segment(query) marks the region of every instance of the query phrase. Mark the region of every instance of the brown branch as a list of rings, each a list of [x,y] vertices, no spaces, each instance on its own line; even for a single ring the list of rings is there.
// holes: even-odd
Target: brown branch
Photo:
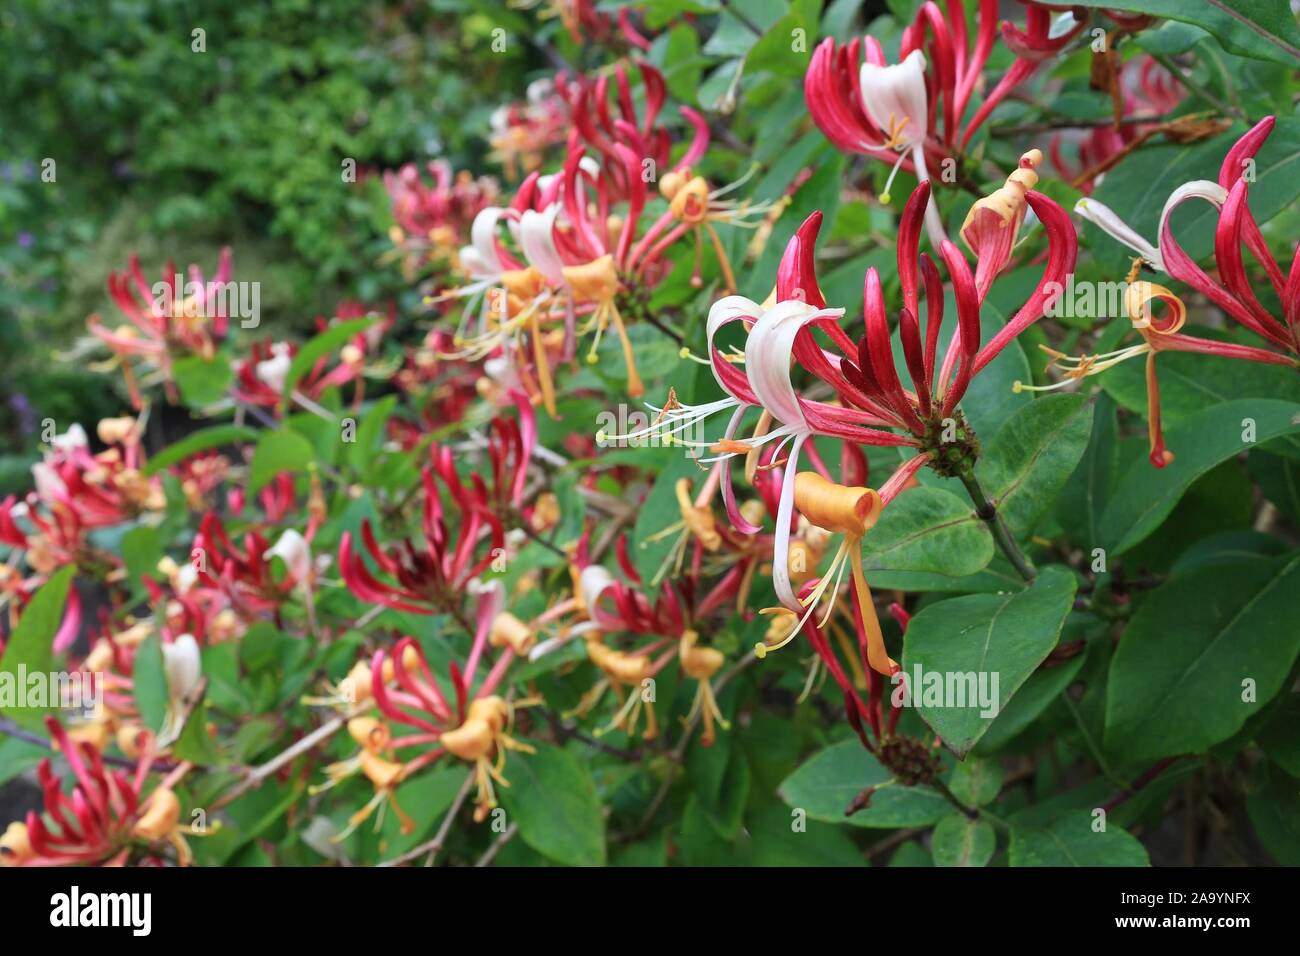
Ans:
[[[389,861],[380,862],[377,866],[386,868],[398,866],[412,861],[427,853],[424,865],[430,867],[443,846],[450,831],[451,825],[471,791],[474,781],[474,773],[471,769],[466,778],[434,837],[430,840]]]

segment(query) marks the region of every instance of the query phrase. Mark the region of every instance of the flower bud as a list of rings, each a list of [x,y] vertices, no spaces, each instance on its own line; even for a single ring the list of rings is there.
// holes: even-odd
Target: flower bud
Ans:
[[[814,472],[802,472],[796,475],[794,499],[796,509],[813,524],[828,531],[860,536],[876,523],[882,507],[878,494],[874,490],[863,487],[848,487],[831,482]]]
[[[132,836],[154,842],[165,838],[177,828],[181,810],[179,800],[170,788],[159,787],[152,795],[145,813],[136,824],[132,831]]]
[[[172,643],[162,645],[164,667],[169,699],[175,702],[182,701],[192,692],[199,682],[202,671],[200,652],[197,642],[192,634],[181,634]]]
[[[442,734],[439,741],[448,751],[462,760],[475,761],[491,754],[494,744],[492,726],[481,717],[473,717],[466,720],[460,727]]]
[[[126,444],[134,444],[138,439],[137,424],[135,419],[129,416],[106,418],[99,421],[96,430],[99,438],[105,445]]]
[[[495,647],[509,646],[516,655],[525,656],[535,643],[535,636],[527,625],[511,613],[503,611],[497,614],[492,624],[490,635],[490,644]]]
[[[30,843],[29,836],[26,824],[21,822],[14,822],[9,825],[0,839],[0,866],[15,866],[23,864],[34,855]]]

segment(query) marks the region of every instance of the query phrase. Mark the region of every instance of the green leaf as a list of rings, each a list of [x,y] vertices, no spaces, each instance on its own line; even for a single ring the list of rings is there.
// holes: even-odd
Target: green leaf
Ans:
[[[1275,505],[1296,525],[1300,525],[1300,464],[1290,459],[1260,451],[1250,454],[1249,469],[1264,495]]]
[[[303,472],[314,459],[314,450],[306,438],[287,428],[282,428],[278,430],[263,432],[257,442],[251,466],[248,487],[251,494],[259,491],[282,472]]]
[[[1033,403],[1030,393],[1013,391],[1015,381],[1029,382],[1031,375],[1030,366],[1020,342],[1013,340],[972,380],[959,406],[974,429],[986,439],[995,435],[1016,412]],[[980,313],[981,341],[988,342],[1006,325],[1006,314],[986,299]],[[941,355],[945,353],[957,324],[945,323],[940,332]],[[899,371],[903,381],[909,381],[910,377],[905,368],[905,358],[900,344],[896,344],[894,354],[904,367]],[[945,315],[955,315],[956,306],[954,294],[948,289],[945,300]]]
[[[23,611],[16,627],[10,636],[0,663],[0,677],[13,682],[11,690],[18,692],[18,681],[25,675],[50,675],[54,670],[53,640],[62,620],[75,567],[65,566],[49,578],[39,589]],[[18,707],[16,696],[14,706],[0,707],[0,712],[24,726],[38,728],[42,726],[44,715],[55,706],[48,701],[46,707]]]
[[[700,55],[699,33],[687,24],[679,24],[669,32],[662,65],[664,78],[670,94],[679,101],[686,103],[693,102],[702,77],[703,67],[707,61]]]
[[[220,757],[213,740],[208,731],[208,721],[206,703],[200,702],[191,713],[173,749],[177,759],[187,761],[199,766],[209,766],[219,763]]]
[[[722,838],[730,840],[736,837],[743,821],[744,809],[750,792],[751,774],[742,749],[736,746],[732,735],[722,734],[709,746],[694,742],[687,754],[685,766],[687,778],[702,810]]]
[[[804,810],[810,819],[833,823],[845,823],[864,828],[928,827],[951,811],[951,805],[936,791],[927,787],[906,787],[893,783],[891,774],[853,738],[831,745],[813,756],[782,782],[778,790],[780,796],[790,807]],[[846,817],[844,812],[863,790],[872,786],[880,788],[872,795],[869,807]]]
[[[164,553],[158,528],[142,524],[126,532],[121,539],[121,550],[129,581],[140,586],[142,575],[155,574],[157,565]]]
[[[1300,734],[1295,733],[1300,724],[1300,693],[1290,693],[1256,736],[1257,743],[1266,754],[1291,776],[1300,778]]]
[[[813,173],[793,194],[789,207],[776,222],[758,260],[750,271],[748,280],[741,280],[744,292],[757,301],[762,301],[771,290],[773,276],[786,245],[800,224],[814,211],[821,211],[824,216],[822,231],[826,233],[833,229],[835,216],[839,208],[842,189],[842,177],[845,161],[841,153],[822,150],[818,154],[818,161],[813,164]],[[755,192],[755,198],[762,198],[761,185]]]
[[[249,427],[230,425],[217,425],[197,431],[157,453],[150,458],[143,470],[146,475],[152,475],[195,454],[217,447],[255,439],[258,435],[258,431]]]
[[[133,665],[133,696],[145,726],[156,732],[162,728],[165,719],[168,701],[168,694],[160,638],[156,632],[150,634],[138,647]]]
[[[1244,399],[1205,409],[1166,431],[1166,445],[1175,452],[1175,459],[1163,469],[1155,468],[1145,456],[1140,457],[1124,474],[1102,520],[1102,541],[1110,545],[1112,553],[1119,554],[1139,543],[1160,525],[1187,489],[1198,477],[1232,456],[1251,447],[1243,439],[1247,421],[1253,422],[1256,442],[1300,431],[1292,419],[1300,408],[1297,404],[1261,399]]]
[[[1269,765],[1262,770],[1263,783],[1248,796],[1246,803],[1248,815],[1259,841],[1273,859],[1283,866],[1300,866],[1300,781]]]
[[[920,571],[959,577],[975,574],[986,566],[993,557],[993,541],[985,523],[975,515],[969,503],[942,489],[923,486],[907,490],[885,508],[878,522],[863,539],[865,569],[873,570]]]
[[[381,399],[368,409],[356,428],[355,441],[351,443],[348,453],[348,461],[352,468],[364,476],[370,477],[375,460],[381,449],[387,422],[397,402],[397,396],[391,395]]]
[[[1003,776],[1001,768],[996,761],[980,759],[972,756],[956,764],[950,786],[951,791],[967,806],[983,806],[993,801],[998,795],[1001,789]]]
[[[752,838],[751,863],[756,866],[813,866],[858,867],[866,865],[866,861],[844,828],[818,821],[801,820],[796,811],[788,810],[767,799],[746,817],[746,829]]]
[[[653,487],[638,511],[631,542],[631,554],[633,562],[642,580],[653,583],[665,576],[672,574],[673,568],[665,564],[680,536],[679,532],[661,535],[665,529],[681,520],[675,487],[680,479],[688,478],[692,485],[692,498],[696,492],[704,474],[696,460],[688,456],[685,449],[671,448],[662,451],[663,461]]]
[[[1083,867],[1150,866],[1146,850],[1138,840],[1121,828],[1107,823],[1105,830],[1098,832],[1093,829],[1093,816],[1086,812],[1077,812],[1061,817],[1048,826],[1039,827],[1013,823],[1010,830],[1009,864],[1014,867],[1063,866]]]
[[[1090,551],[1094,543],[1101,543],[1101,519],[1114,488],[1117,476],[1118,426],[1115,403],[1104,394],[1097,401],[1092,434],[1077,467],[1065,484],[1055,509],[1055,516],[1071,540],[1086,551]]]
[[[983,867],[988,863],[996,847],[996,834],[991,824],[980,820],[972,820],[963,814],[955,813],[940,821],[934,830],[931,839],[932,856],[936,866],[955,867]]]
[[[985,733],[996,716],[1057,643],[1064,620],[1071,609],[1076,583],[1072,572],[1050,565],[1025,590],[1009,594],[979,594],[955,598],[928,605],[912,619],[905,634],[903,669],[912,705],[952,752],[964,756]],[[948,699],[947,684],[952,684],[952,699]]]
[[[537,754],[512,754],[505,771],[511,787],[498,789],[498,794],[511,819],[518,824],[520,837],[536,851],[561,864],[579,866],[599,866],[605,863],[604,820],[590,773],[572,754],[548,744],[535,743]]]
[[[746,69],[752,71],[767,70],[779,75],[801,79],[806,71],[810,59],[811,49],[817,38],[817,19],[820,3],[796,0],[790,6],[787,14],[770,27],[760,40],[750,50],[746,59]],[[796,39],[802,39],[802,43],[797,45]]]
[[[173,374],[184,403],[191,408],[202,408],[215,403],[223,398],[233,379],[233,370],[228,355],[218,351],[210,361],[196,355],[183,358],[174,363]]]
[[[399,817],[393,813],[386,814],[381,832],[384,857],[391,858],[398,856],[431,838],[431,832],[441,821],[445,812],[449,809],[465,780],[466,771],[463,764],[454,766],[438,767],[420,774],[402,784],[396,792],[396,798],[403,809],[417,825],[409,834],[401,834]]]
[[[1277,560],[1243,562],[1198,570],[1177,577],[1150,593],[1130,622],[1110,665],[1107,695],[1105,739],[1107,750],[1134,762],[1202,751],[1233,734],[1280,690],[1300,648],[1300,555]]]
[[[1086,658],[1082,654],[1056,666],[1036,669],[1004,709],[1000,712],[974,749],[975,754],[985,755],[994,754],[1028,727],[1068,688],[1084,665]]]
[[[1078,463],[1089,441],[1094,405],[1081,395],[1050,395],[1036,400],[1018,409],[997,433],[978,463],[976,473],[987,494],[993,498],[1003,519],[1014,533],[1023,538],[1031,532],[1035,521],[1059,494]]]
[[[0,786],[36,767],[42,759],[50,756],[50,751],[44,747],[16,737],[0,738]]]
[[[1197,25],[1216,38],[1226,51],[1243,56],[1276,62],[1292,68],[1300,57],[1300,33],[1286,3],[1275,0],[1204,0],[1195,4],[1180,0],[1076,0],[1079,6],[1130,11]]]
[[[332,352],[343,347],[352,337],[364,331],[377,320],[373,316],[344,321],[330,326],[315,336],[301,347],[294,356],[286,375],[281,405],[287,408],[293,391],[299,382],[318,361]]]

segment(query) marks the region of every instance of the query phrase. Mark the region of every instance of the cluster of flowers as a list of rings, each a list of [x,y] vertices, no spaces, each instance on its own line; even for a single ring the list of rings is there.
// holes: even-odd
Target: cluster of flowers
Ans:
[[[813,263],[822,214],[812,213],[787,243],[765,302],[740,296],[721,226],[760,227],[783,206],[734,198],[744,181],[717,187],[698,171],[711,146],[708,120],[682,105],[679,123],[665,122],[666,82],[648,62],[540,85],[493,118],[493,147],[516,188],[430,163],[431,185],[412,164],[383,177],[392,202],[394,251],[412,279],[433,264],[432,329],[391,363],[382,354],[396,319],[347,303],[319,331],[354,322],[333,349],[309,351],[286,341],[254,341],[236,359],[220,409],[283,429],[293,407],[333,423],[340,390],[361,410],[367,377],[391,381],[410,408],[385,422],[382,441],[411,464],[405,485],[358,521],[338,515],[367,491],[325,467],[288,468],[246,491],[253,455],[242,437],[152,466],[145,458],[151,387],[178,401],[177,363],[225,354],[233,334],[218,291],[233,275],[227,251],[211,284],[192,266],[189,295],[166,268],[167,297],[154,296],[135,257],[108,289],[128,322],[112,330],[92,316],[89,331],[111,351],[138,416],[100,421],[98,454],[79,425],[52,439],[26,499],[0,502],[0,540],[13,550],[0,575],[11,626],[60,566],[77,570],[53,649],[67,654],[84,631],[93,639],[74,669],[103,676],[104,706],[97,715],[47,727],[74,780],[70,793],[46,760],[39,773],[46,811],[9,826],[0,842],[0,860],[17,864],[122,863],[140,846],[150,861],[168,844],[182,863],[190,859],[176,788],[195,767],[175,753],[203,691],[203,652],[266,622],[324,647],[348,630],[362,630],[367,646],[342,679],[306,702],[334,713],[356,748],[316,774],[319,791],[362,775],[374,790],[339,839],[389,804],[407,831],[415,825],[397,802],[400,785],[436,764],[460,761],[475,782],[475,818],[488,817],[507,781],[507,756],[532,751],[516,727],[541,700],[518,663],[589,661],[594,680],[564,720],[591,714],[611,691],[615,705],[594,733],[659,734],[653,683],[670,667],[696,687],[685,721],[707,745],[726,724],[715,690],[727,658],[707,637],[732,615],[768,624],[753,653],[760,658],[804,635],[815,657],[807,688],[824,672],[842,692],[846,718],[866,747],[901,768],[922,745],[899,738],[886,686],[896,672],[862,559],[862,541],[925,466],[954,477],[969,471],[977,445],[960,407],[974,380],[1017,337],[1046,313],[1075,267],[1079,243],[1069,214],[1038,188],[1043,153],[1030,148],[1000,186],[974,203],[951,240],[932,173],[949,157],[959,161],[996,106],[1078,36],[1086,20],[1026,2],[1026,28],[1000,27],[1015,64],[986,92],[984,70],[998,38],[995,2],[981,0],[974,25],[960,2],[922,5],[892,66],[874,38],[818,46],[804,78],[810,117],[837,147],[892,163],[886,194],[900,168],[918,179],[898,219],[893,274],[865,270],[862,321],[823,295]],[[1152,463],[1171,460],[1161,435],[1155,353],[1169,348],[1295,367],[1300,356],[1300,265],[1283,274],[1250,211],[1247,166],[1273,129],[1265,118],[1226,154],[1217,182],[1187,182],[1168,198],[1155,246],[1090,197],[1075,209],[1138,253],[1125,306],[1141,344],[1077,360],[1053,351],[1060,387],[1138,355],[1147,355]],[[570,435],[565,449],[584,461],[578,491],[635,500],[647,491],[646,473],[593,456],[598,439],[661,439],[691,450],[700,472],[676,482],[677,513],[647,542],[589,520],[557,545],[548,538],[568,517],[545,478],[562,455],[539,442],[539,409],[553,419],[581,354],[594,364],[607,331],[617,338],[631,399],[645,395],[631,325],[656,322],[650,299],[679,262],[692,257],[691,285],[704,289],[708,250],[717,270],[704,357],[722,396],[685,405],[671,391],[650,425],[619,436]],[[140,570],[95,543],[96,529],[166,523],[170,508],[194,517],[194,532],[179,531],[186,555]],[[1187,307],[1170,288],[1136,280],[1143,265],[1192,288],[1263,340],[1261,348],[1182,334]],[[1216,278],[1205,272],[1174,240],[1169,214],[1192,197],[1214,206]],[[1042,262],[1037,282],[1003,327],[986,334],[980,312],[997,279],[1012,266]],[[162,727],[148,730],[135,699],[136,661],[151,640],[160,643],[169,701]],[[530,569],[505,586],[496,571],[531,543],[556,551],[568,577],[560,586]],[[1143,119],[1140,102],[1163,112],[1178,92],[1146,69],[1121,113]],[[454,647],[443,667],[405,624],[431,618]],[[873,489],[864,446],[899,449],[902,463]],[[491,410],[464,445],[430,434],[467,418],[480,399]],[[1242,247],[1259,262],[1283,311],[1270,310],[1251,287]],[[632,549],[672,536],[664,564],[647,580]],[[572,31],[610,30],[609,17],[576,3],[565,17]],[[97,625],[83,621],[77,583],[106,590]],[[769,578],[778,605],[755,611],[749,598]],[[631,47],[647,46],[622,9],[616,26]],[[727,420],[714,439],[684,438],[724,412]],[[108,770],[114,746],[131,771]],[[909,615],[897,602],[889,610],[904,629]]]

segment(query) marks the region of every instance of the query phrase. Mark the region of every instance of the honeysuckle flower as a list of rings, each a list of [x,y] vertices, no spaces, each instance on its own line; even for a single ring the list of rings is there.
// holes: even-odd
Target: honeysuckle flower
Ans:
[[[879,519],[882,509],[908,487],[912,477],[926,459],[919,455],[897,470],[879,491],[864,486],[843,486],[815,472],[800,472],[794,478],[793,508],[812,525],[832,535],[844,536],[824,576],[801,587],[802,596],[794,604],[762,611],[787,618],[777,640],[759,642],[754,649],[760,658],[786,645],[807,626],[824,597],[825,608],[814,628],[824,631],[835,609],[842,578],[847,567],[852,587],[854,613],[864,658],[874,672],[888,676],[898,671],[898,664],[889,657],[862,562],[861,541]],[[778,580],[778,568],[783,570],[787,583],[790,575],[790,551],[781,547],[782,538],[789,540],[788,525],[778,525],[777,547],[773,561],[773,582]],[[783,592],[778,584],[778,597]]]
[[[218,293],[231,278],[231,255],[227,247],[221,253],[216,275],[209,283],[196,265],[190,266],[188,280],[182,280],[173,263],[167,262],[161,282],[168,294],[158,297],[145,279],[137,255],[130,256],[128,271],[110,274],[107,282],[110,295],[129,322],[110,330],[96,314],[88,318],[88,330],[114,353],[113,364],[121,367],[134,408],[141,409],[143,401],[131,359],[138,358],[146,368],[155,369],[164,381],[169,399],[175,401],[177,397],[171,367],[176,358],[194,354],[211,359],[217,344],[224,340],[228,330],[229,318],[224,311],[224,297]],[[198,291],[186,295],[188,287]]]
[[[859,79],[863,106],[873,122],[889,134],[884,146],[900,154],[881,194],[881,201],[888,203],[890,187],[905,155],[909,157],[919,180],[928,182],[929,176],[925,155],[925,146],[929,131],[929,116],[925,73],[926,63],[924,54],[918,49],[911,52],[897,65],[887,66],[866,62],[862,65]],[[936,244],[945,236],[937,208],[932,200],[927,208],[927,228],[932,242]]]
[[[567,104],[557,91],[553,79],[540,79],[528,85],[524,101],[507,105],[493,112],[490,120],[491,130],[489,141],[492,148],[488,158],[503,165],[509,180],[517,179],[520,171],[527,174],[539,169],[548,150],[564,141],[569,123]]]
[[[75,782],[68,795],[62,780],[54,773],[50,759],[43,759],[36,770],[46,813],[28,812],[24,823],[11,823],[0,838],[0,866],[56,866],[82,864],[123,865],[135,849],[170,843],[181,865],[188,865],[193,857],[183,835],[195,832],[180,826],[180,802],[166,780],[145,794],[157,750],[147,732],[141,732],[139,752],[134,771],[108,770],[98,750],[88,744],[73,741],[58,721],[51,717],[45,723],[56,746],[67,761]]]
[[[433,160],[426,167],[434,180],[432,188],[425,184],[416,165],[410,162],[396,171],[384,171],[383,182],[389,196],[395,225],[390,232],[393,243],[409,255],[405,267],[409,276],[413,276],[425,258],[444,258],[452,256],[463,242],[474,219],[482,209],[494,205],[499,195],[499,185],[489,177],[473,178],[466,170],[454,175],[450,164],[444,160]]]
[[[519,412],[519,420],[499,415],[490,422],[487,450],[489,466],[487,487],[489,508],[499,515],[516,512],[526,521],[531,518],[530,509],[524,509],[524,494],[529,468],[537,442],[536,413],[523,394],[515,393]]]
[[[22,501],[11,495],[0,501],[0,540],[22,550],[21,557],[35,574],[37,584],[63,565],[93,566],[99,562],[99,556],[89,544],[86,537],[88,530],[75,513],[61,507],[44,508],[36,493],[31,493]]]
[[[195,570],[194,581],[222,596],[247,621],[262,613],[278,608],[291,591],[303,582],[292,574],[277,582],[271,570],[271,549],[267,538],[258,530],[249,527],[243,534],[242,547],[231,540],[222,521],[216,513],[210,511],[203,519],[192,546],[189,566]],[[184,592],[178,587],[178,594],[184,596]]]
[[[797,625],[780,629],[777,647],[799,631],[822,596],[839,590],[835,573],[851,567],[859,604],[867,594],[857,543],[878,508],[865,487],[841,494],[861,508],[852,521],[846,506],[827,511],[822,494],[838,503],[840,493],[815,457],[816,472],[799,472],[800,451],[816,435],[869,445],[917,447],[922,452],[899,469],[889,489],[896,495],[926,463],[950,471],[957,463],[939,459],[937,437],[974,378],[1012,339],[1042,315],[1054,288],[1074,265],[1078,243],[1067,215],[1053,201],[1033,190],[1040,153],[1032,151],[999,191],[974,206],[962,233],[978,260],[975,275],[954,243],[942,239],[939,246],[957,301],[957,327],[941,366],[937,355],[944,300],[941,274],[928,256],[918,254],[921,225],[930,197],[930,183],[921,182],[908,200],[899,228],[898,267],[904,302],[898,329],[913,390],[905,390],[896,371],[881,281],[874,267],[867,272],[864,285],[866,334],[856,346],[835,321],[844,311],[827,308],[813,268],[813,249],[821,216],[814,215],[798,229],[785,252],[767,308],[735,296],[718,301],[711,310],[707,329],[712,370],[728,398],[696,408],[668,403],[654,424],[627,437],[656,433],[674,435],[722,410],[734,413],[723,438],[713,445],[723,461],[737,454],[752,455],[766,444],[769,470],[788,443],[777,504],[772,574],[783,615],[794,615]],[[1050,239],[1047,262],[1035,292],[992,340],[981,348],[979,308],[995,276],[1006,266],[1027,207],[1034,210]],[[828,574],[806,600],[797,598],[790,569],[793,519],[798,510],[814,525],[847,535]],[[839,405],[810,401],[798,394],[791,376],[796,363],[835,389]],[[722,327],[739,321],[748,326],[742,373],[713,343]],[[744,534],[758,530],[735,506],[725,465],[719,477],[732,526]],[[742,442],[734,437],[746,406],[763,408],[754,436]],[[891,667],[878,636],[870,636],[872,666],[887,674]],[[925,286],[927,314],[924,339],[918,318],[921,283]],[[813,337],[814,329],[826,333],[841,354],[823,349]],[[810,511],[830,522],[820,524]]]
[[[90,650],[81,661],[69,668],[83,674],[83,681],[93,679],[102,705],[100,722],[108,732],[116,729],[119,748],[130,757],[137,756],[134,749],[135,733],[139,731],[138,712],[134,698],[134,664],[138,648],[155,630],[149,621],[139,622],[129,618],[119,626],[105,620],[98,637],[93,639]]]
[[[730,726],[723,716],[713,691],[711,681],[724,662],[724,655],[715,648],[698,646],[698,633],[689,629],[683,632],[678,651],[679,662],[683,674],[697,681],[697,690],[687,717],[688,722],[699,714],[704,725],[700,743],[705,746],[711,745],[715,738],[714,722],[726,730]]]
[[[505,546],[504,530],[498,517],[486,505],[481,480],[473,490],[467,489],[457,477],[449,448],[431,450],[432,464],[421,471],[423,495],[422,520],[423,543],[407,538],[397,546],[385,549],[375,537],[369,518],[362,521],[361,536],[365,549],[382,575],[393,578],[392,584],[368,570],[362,554],[355,548],[351,531],[343,533],[339,549],[339,567],[344,580],[357,597],[398,610],[427,614],[459,610],[467,581],[480,575]],[[448,512],[438,487],[439,480],[446,486],[460,524],[454,533],[447,525]]]
[[[570,570],[573,578],[575,610],[587,620],[568,628],[566,634],[535,646],[531,656],[535,659],[575,636],[585,638],[587,655],[603,676],[569,714],[587,714],[609,690],[626,695],[611,721],[597,730],[598,735],[618,730],[635,735],[643,712],[647,720],[642,739],[653,739],[659,732],[652,693],[646,693],[649,682],[676,660],[685,675],[700,682],[688,719],[700,715],[705,729],[700,742],[707,745],[713,741],[715,725],[728,726],[718,710],[709,681],[724,661],[720,651],[698,645],[700,626],[734,597],[747,579],[752,562],[746,555],[707,590],[699,582],[699,567],[662,584],[655,580],[646,590],[627,553],[626,540],[618,539],[617,550],[619,564],[631,584],[617,579],[604,567],[589,562],[586,535],[577,544]]]
[[[660,71],[641,59],[635,63],[642,79],[643,107],[638,115],[624,63],[616,63],[612,71],[614,82],[614,97],[619,114],[616,118],[610,111],[610,73],[601,73],[595,76],[560,77],[560,92],[568,100],[573,127],[570,137],[570,153],[575,152],[581,140],[601,158],[601,166],[609,171],[611,199],[624,200],[645,183],[641,178],[641,160],[649,160],[657,171],[668,168],[671,139],[669,132],[657,123],[666,98],[667,86]],[[616,145],[622,145],[636,157],[636,167],[628,170],[616,153]]]
[[[449,668],[450,695],[431,671],[421,648],[410,636],[400,639],[390,651],[377,651],[371,659],[369,689],[376,707],[388,723],[405,725],[414,731],[404,736],[391,736],[386,724],[378,723],[366,729],[361,769],[376,786],[376,798],[351,819],[354,828],[401,783],[448,754],[472,765],[477,788],[475,819],[481,822],[497,804],[493,783],[510,786],[502,773],[508,750],[531,754],[534,748],[514,739],[508,731],[516,709],[530,702],[510,703],[497,693],[516,652],[511,642],[490,642],[499,613],[496,600],[482,602],[473,644],[463,668],[452,662]],[[489,645],[500,647],[489,672],[475,688],[476,671]],[[420,748],[418,755],[397,761],[384,760],[382,754]],[[410,821],[404,820],[404,833]]]
[[[1089,198],[1078,200],[1076,212],[1140,254],[1126,280],[1125,311],[1144,340],[1141,344],[1106,354],[1073,358],[1052,351],[1053,363],[1065,370],[1066,381],[1042,388],[1055,388],[1076,379],[1101,372],[1129,358],[1147,356],[1148,414],[1151,462],[1161,468],[1174,458],[1163,442],[1155,357],[1160,350],[1187,351],[1292,367],[1300,365],[1300,254],[1296,257],[1287,277],[1274,259],[1247,204],[1249,183],[1243,172],[1273,129],[1274,117],[1265,117],[1238,140],[1225,156],[1217,182],[1201,180],[1181,184],[1167,199],[1159,223],[1159,245],[1152,245],[1103,204]],[[1162,285],[1136,281],[1143,263],[1194,288],[1234,319],[1266,341],[1268,349],[1212,340],[1180,333],[1187,310],[1176,294]],[[1214,254],[1220,277],[1215,281],[1182,249],[1173,234],[1170,218],[1173,210],[1189,199],[1200,199],[1214,206],[1218,214]],[[1243,244],[1262,266],[1282,306],[1282,316],[1273,316],[1256,297],[1244,266]],[[1163,317],[1153,318],[1148,302],[1163,302],[1168,310]]]
[[[974,30],[962,4],[950,4],[947,17],[934,2],[923,3],[902,36],[898,64],[888,66],[880,43],[871,35],[841,46],[832,38],[825,39],[813,53],[804,82],[806,103],[814,122],[838,148],[890,161],[895,166],[889,180],[902,167],[926,182],[937,164],[966,149],[972,136],[1004,98],[1033,74],[1043,59],[1060,51],[1084,25],[1083,19],[1062,32],[1052,30],[1050,12],[1040,4],[1025,2],[1027,23],[1024,33],[1008,23],[1001,25],[1004,38],[1018,58],[992,90],[983,95],[976,111],[962,124],[997,36],[997,0],[981,0]],[[927,231],[936,249],[944,233],[936,206],[927,207]],[[888,184],[881,200],[888,202]]]
[[[82,527],[97,528],[120,524],[147,512],[161,510],[165,502],[160,478],[146,478],[143,472],[145,461],[140,439],[143,419],[109,420],[100,431],[100,437],[110,446],[101,453],[91,454],[84,428],[76,423],[64,434],[55,436],[42,460],[32,466],[35,495],[49,510],[72,512]]]

